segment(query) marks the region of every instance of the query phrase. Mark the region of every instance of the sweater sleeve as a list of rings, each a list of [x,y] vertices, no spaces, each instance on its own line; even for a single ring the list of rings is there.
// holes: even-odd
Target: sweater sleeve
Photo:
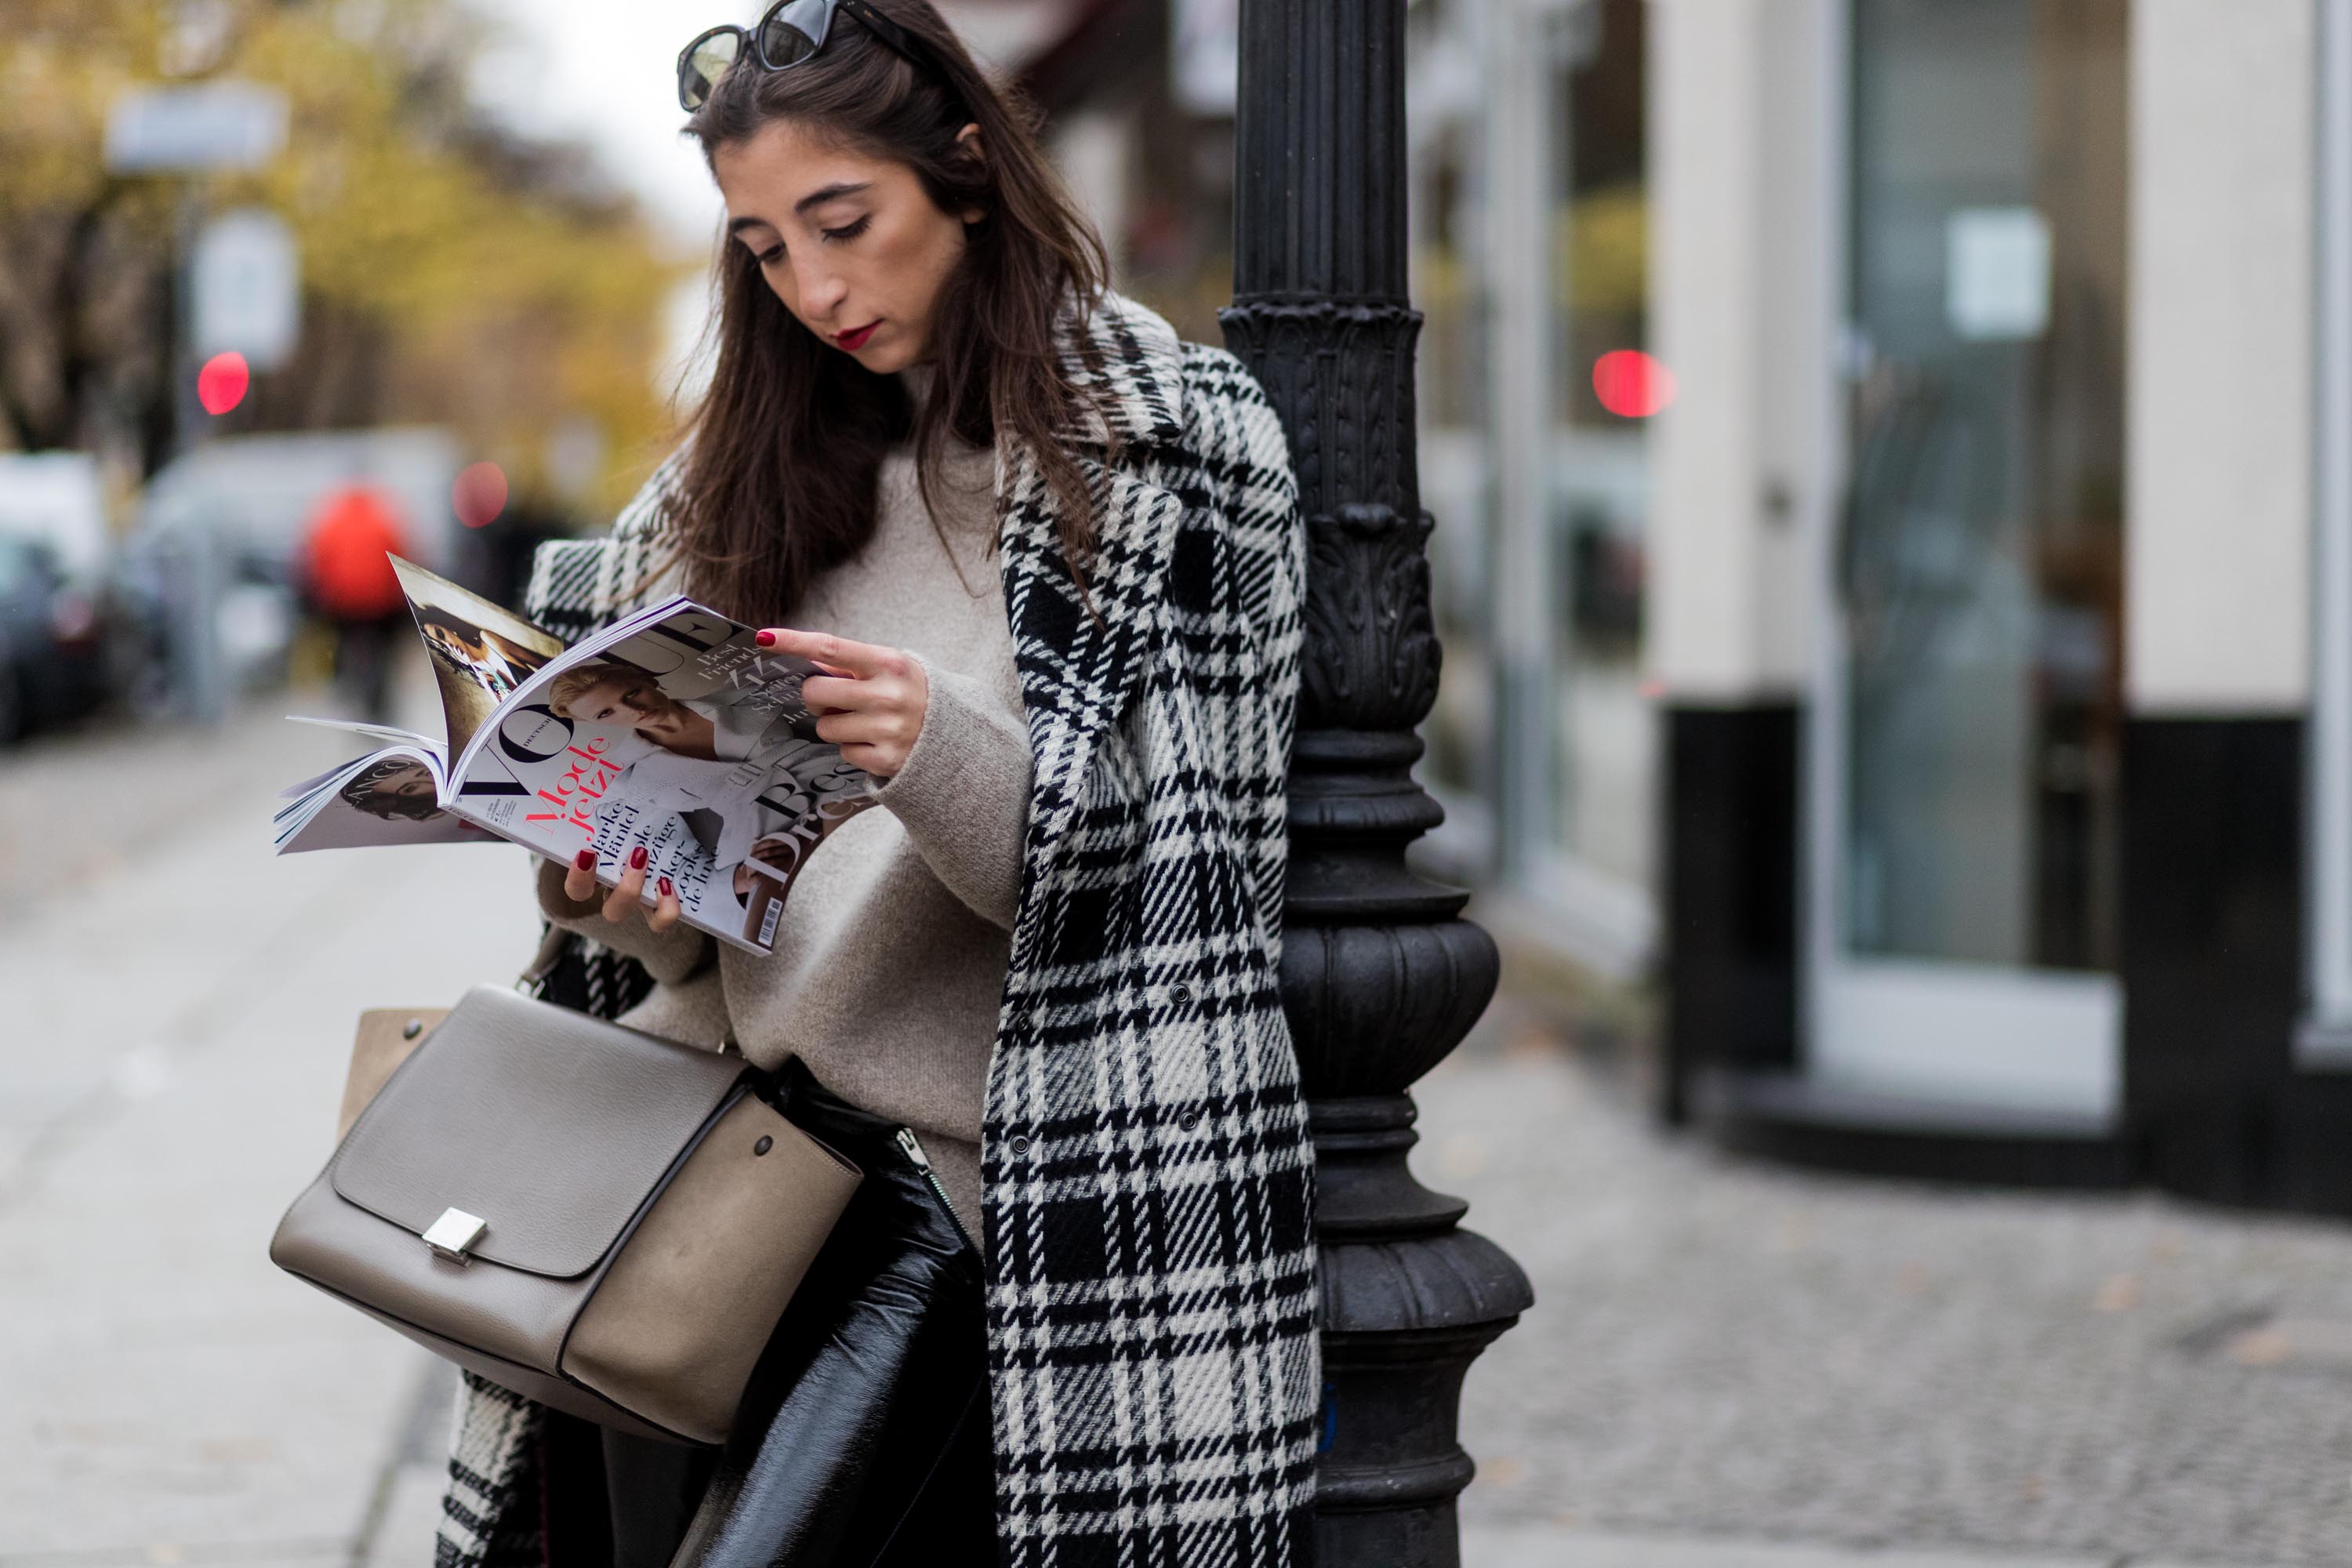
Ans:
[[[663,932],[654,932],[643,919],[609,922],[600,913],[606,890],[601,887],[591,900],[575,905],[564,893],[565,868],[551,860],[537,857],[537,894],[541,911],[555,924],[639,961],[656,982],[674,986],[701,969],[715,951],[711,937],[681,922]]]
[[[1032,760],[1025,727],[975,679],[943,669],[917,655],[926,675],[928,696],[922,729],[899,772],[868,789],[876,801],[891,810],[936,876],[965,906],[1001,929],[1012,930],[1017,910],[1032,776]]]

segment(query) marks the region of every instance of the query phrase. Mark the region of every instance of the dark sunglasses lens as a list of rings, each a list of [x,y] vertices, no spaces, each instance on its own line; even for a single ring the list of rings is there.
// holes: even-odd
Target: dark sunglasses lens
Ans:
[[[764,62],[772,68],[781,69],[799,62],[818,50],[824,43],[833,7],[833,0],[786,0],[770,11],[761,26],[760,42]]]
[[[692,112],[708,100],[719,78],[739,59],[743,37],[739,30],[730,28],[712,32],[695,41],[679,58],[679,97],[682,107]]]

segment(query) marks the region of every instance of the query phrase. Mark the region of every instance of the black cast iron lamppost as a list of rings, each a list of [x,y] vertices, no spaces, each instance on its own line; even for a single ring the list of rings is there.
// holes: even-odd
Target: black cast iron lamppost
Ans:
[[[1455,1438],[1461,1380],[1471,1361],[1533,1303],[1527,1277],[1498,1247],[1457,1225],[1467,1205],[1423,1188],[1406,1166],[1415,1110],[1407,1089],[1458,1044],[1492,998],[1499,963],[1492,939],[1459,916],[1467,894],[1421,879],[1405,868],[1406,846],[1440,821],[1441,810],[1410,776],[1439,677],[1415,456],[1414,347],[1422,319],[1407,300],[1403,87],[1406,0],[1241,0],[1234,303],[1222,317],[1228,343],[1265,384],[1289,435],[1309,536],[1309,581],[1298,731],[1289,779],[1291,841],[1282,984],[1316,1134],[1326,1430],[1318,1475],[1317,1554],[1322,1568],[1454,1568],[1460,1560],[1454,1501],[1475,1469]]]

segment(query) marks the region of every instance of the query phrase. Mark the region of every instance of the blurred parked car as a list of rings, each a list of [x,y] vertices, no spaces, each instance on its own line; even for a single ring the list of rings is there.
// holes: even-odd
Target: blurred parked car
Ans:
[[[101,606],[91,591],[68,583],[53,550],[42,542],[0,534],[0,742],[11,742],[36,725],[63,721],[97,707],[107,696]]]

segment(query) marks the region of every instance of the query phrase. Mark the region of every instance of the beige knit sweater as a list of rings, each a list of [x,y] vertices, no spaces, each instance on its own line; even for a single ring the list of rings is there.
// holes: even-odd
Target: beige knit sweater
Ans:
[[[791,624],[913,652],[923,664],[929,689],[923,726],[901,772],[872,791],[882,808],[857,813],[829,835],[791,889],[770,956],[751,955],[682,926],[655,936],[638,918],[615,925],[562,896],[563,868],[541,862],[540,905],[554,921],[641,959],[660,984],[621,1021],[638,1029],[716,1048],[730,1037],[749,1060],[769,1068],[797,1054],[821,1083],[857,1107],[913,1127],[974,1245],[982,1244],[980,1142],[987,1073],[1008,966],[1031,781],[1029,748],[994,543],[993,451],[951,441],[937,522],[923,503],[909,447],[890,453],[880,474],[877,531],[860,554],[820,578]],[[929,366],[905,373],[911,394],[928,393]]]

